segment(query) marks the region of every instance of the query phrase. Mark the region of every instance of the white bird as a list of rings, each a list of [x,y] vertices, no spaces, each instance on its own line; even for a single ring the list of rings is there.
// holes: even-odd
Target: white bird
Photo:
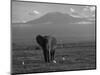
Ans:
[[[23,60],[22,64],[24,65],[25,64]]]
[[[53,62],[53,63],[57,63],[54,59]]]
[[[66,60],[65,57],[62,57],[62,60]]]

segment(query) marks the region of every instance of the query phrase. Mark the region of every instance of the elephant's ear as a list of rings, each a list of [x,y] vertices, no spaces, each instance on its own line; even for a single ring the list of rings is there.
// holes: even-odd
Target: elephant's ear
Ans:
[[[39,45],[42,46],[46,43],[44,43],[45,41],[44,37],[40,36],[42,35],[37,35],[39,36],[36,36],[36,40]]]

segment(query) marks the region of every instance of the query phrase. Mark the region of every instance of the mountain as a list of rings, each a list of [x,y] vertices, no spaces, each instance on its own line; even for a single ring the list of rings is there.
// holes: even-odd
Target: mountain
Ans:
[[[70,23],[84,21],[88,21],[84,18],[77,18],[73,17],[68,14],[66,14],[58,12],[51,12],[53,13],[48,13],[45,15],[37,19],[33,20],[27,22],[27,24],[36,24],[49,23],[47,22],[51,23],[49,22],[56,23],[68,23],[66,24]]]
[[[22,42],[24,42],[26,44],[33,43],[33,38],[35,41],[35,36],[38,34],[48,35],[48,34],[56,36],[57,40],[63,40],[64,42],[68,41],[66,42],[80,41],[89,40],[87,41],[92,40],[96,39],[95,38],[95,23],[88,23],[92,21],[87,20],[89,19],[83,18],[73,17],[68,14],[65,14],[57,12],[51,12],[53,13],[48,13],[43,16],[40,17],[40,18],[26,22],[27,23],[12,23],[12,37],[13,41],[21,43]]]

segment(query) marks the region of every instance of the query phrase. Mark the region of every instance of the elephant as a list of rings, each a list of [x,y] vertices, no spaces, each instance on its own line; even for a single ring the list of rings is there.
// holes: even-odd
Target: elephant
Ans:
[[[49,62],[48,63],[51,61],[55,61],[54,58],[56,46],[57,41],[55,37],[51,36],[48,35],[48,36],[37,35],[36,38],[36,40],[40,47],[42,48],[45,62]]]

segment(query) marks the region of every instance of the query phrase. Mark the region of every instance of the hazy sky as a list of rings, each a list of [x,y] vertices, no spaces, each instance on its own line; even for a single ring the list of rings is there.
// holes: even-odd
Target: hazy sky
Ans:
[[[28,2],[13,1],[12,4],[12,22],[13,24],[12,23],[13,37],[14,41],[20,42],[23,41],[25,42],[26,41],[32,42],[32,39],[38,34],[44,34],[48,35],[46,34],[55,35],[56,37],[56,38],[64,40],[64,39],[68,41],[73,41],[73,40],[77,41],[84,40],[92,40],[90,39],[94,40],[95,38],[95,23],[91,22],[95,20],[95,6],[83,6],[75,5],[71,5],[65,4],[67,5],[53,4],[42,3]],[[65,23],[61,22],[63,23],[59,24],[59,21],[58,24],[53,24],[55,23],[50,22],[51,24],[47,23],[49,24],[31,24],[33,25],[25,24],[21,24],[26,22],[31,20],[32,20],[32,21],[43,16],[48,13],[50,13],[51,12],[58,12],[70,15],[71,18],[71,16],[74,17],[76,20],[77,16],[79,18],[84,18],[89,20],[87,21],[82,21],[74,23],[73,24],[71,20],[70,22],[72,23],[68,24],[67,22]],[[14,24],[18,23],[19,23],[18,25],[14,25]],[[58,22],[57,18],[55,18]],[[46,21],[48,20],[46,19],[45,19]],[[58,17],[57,15],[56,17]],[[44,20],[43,18],[42,20]]]
[[[84,17],[88,18],[91,17],[89,18],[93,17],[91,18],[95,17],[95,6],[83,6],[71,5],[67,5],[53,4],[41,3],[27,2],[13,1],[12,4],[12,21],[13,23],[20,22],[25,22],[30,20],[35,19],[42,16],[47,13],[50,12],[58,12],[67,13],[74,17]]]

